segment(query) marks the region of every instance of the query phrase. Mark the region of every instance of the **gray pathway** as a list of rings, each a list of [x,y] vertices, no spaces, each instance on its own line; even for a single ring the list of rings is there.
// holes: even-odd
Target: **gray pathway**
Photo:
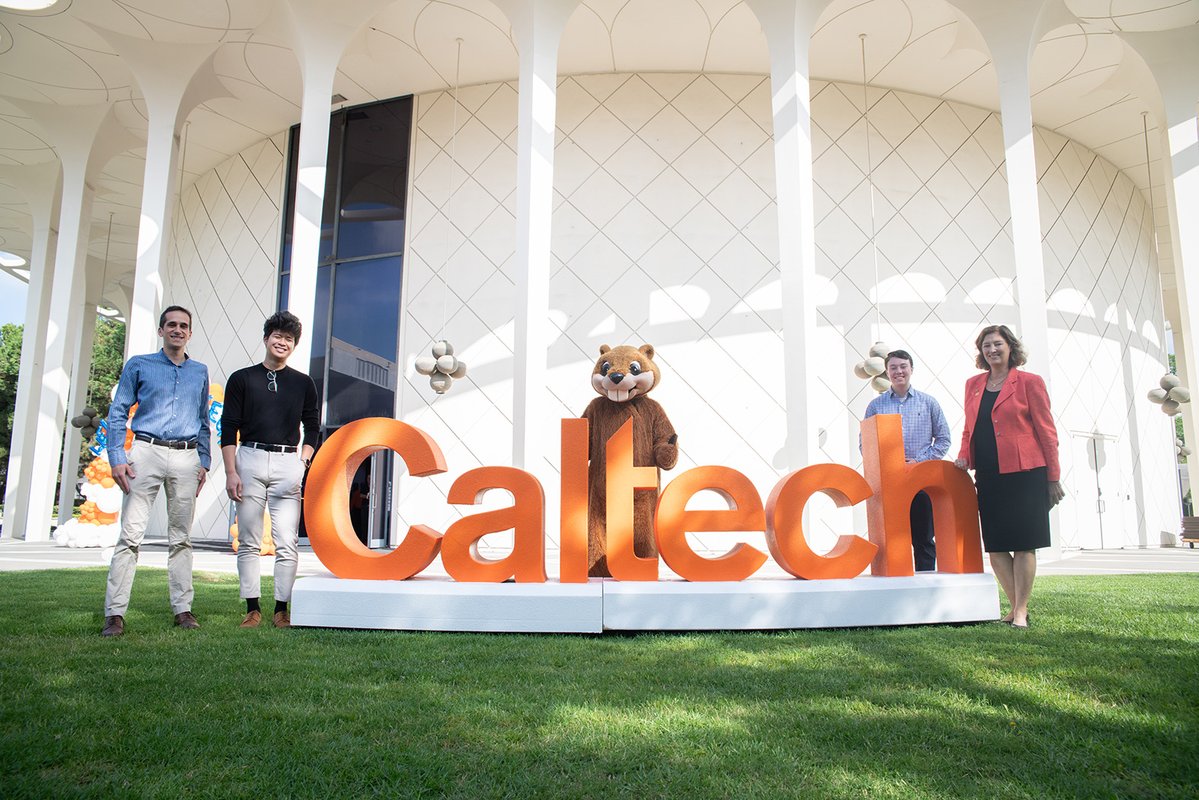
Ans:
[[[1038,568],[1039,575],[1068,575],[1199,572],[1199,549],[1181,548],[1069,551],[1056,558],[1043,557]],[[70,567],[106,567],[108,553],[99,549],[58,547],[52,542],[29,542],[0,537],[0,571],[47,569]],[[194,570],[230,573],[236,573],[236,557],[225,542],[196,541],[194,545]],[[167,548],[165,541],[148,541],[143,544],[139,560],[140,565],[166,567]],[[301,548],[299,576],[323,574],[327,572],[309,547]],[[785,575],[772,562],[762,569],[762,575]],[[269,575],[273,565],[273,557],[263,557],[262,574]],[[440,565],[439,560],[430,568],[429,573],[438,573]]]

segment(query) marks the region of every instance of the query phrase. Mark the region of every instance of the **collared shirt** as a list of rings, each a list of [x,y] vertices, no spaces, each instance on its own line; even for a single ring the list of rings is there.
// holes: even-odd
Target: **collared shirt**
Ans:
[[[125,363],[108,418],[108,452],[110,465],[127,464],[124,448],[129,410],[135,402],[138,407],[131,424],[133,431],[164,440],[197,441],[200,465],[207,470],[211,462],[210,425],[207,410],[209,391],[208,369],[205,365],[186,356],[182,364],[176,366],[161,349],[157,353],[132,357]]]
[[[868,418],[878,414],[899,414],[902,419],[902,427],[906,460],[916,462],[943,459],[950,447],[950,430],[940,405],[931,395],[909,388],[906,397],[898,397],[891,388],[869,402],[864,418]]]

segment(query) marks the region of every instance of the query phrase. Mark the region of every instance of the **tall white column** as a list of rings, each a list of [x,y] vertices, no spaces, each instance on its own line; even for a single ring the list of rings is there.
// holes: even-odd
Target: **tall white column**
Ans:
[[[816,318],[815,289],[816,270],[809,50],[811,36],[820,13],[828,3],[823,0],[747,0],[766,33],[770,52],[772,105],[780,267],[781,278],[787,438],[785,446],[787,469],[794,470],[810,463],[818,448],[811,396],[816,384],[809,378],[815,371]]]
[[[1180,375],[1192,382],[1199,373],[1199,346],[1195,337],[1199,312],[1199,277],[1190,272],[1199,268],[1199,232],[1196,228],[1199,211],[1199,90],[1194,77],[1199,74],[1199,30],[1193,26],[1164,32],[1120,34],[1144,59],[1160,89],[1162,104],[1152,112],[1160,134],[1165,174],[1164,185],[1181,325],[1173,331]],[[1192,403],[1183,406],[1189,437],[1195,430]],[[1196,440],[1192,437],[1186,444],[1196,450]],[[1191,456],[1191,464],[1196,463],[1196,456]]]
[[[72,379],[72,362],[81,328],[79,311],[84,299],[87,235],[90,225],[93,190],[87,183],[87,169],[97,135],[111,107],[104,106],[42,107],[38,118],[59,155],[63,171],[61,213],[49,312],[47,321],[43,384],[36,420],[36,440],[40,446],[34,448],[24,539],[45,540],[50,536],[51,514],[59,468],[63,433]]]
[[[311,331],[315,308],[318,260],[326,178],[331,101],[337,69],[343,52],[356,32],[391,0],[340,0],[334,3],[323,0],[286,0],[294,48],[299,59],[303,83],[303,94],[297,160],[297,180],[290,263],[288,310],[299,318],[307,330]],[[306,372],[310,365],[312,337],[304,335],[297,344],[290,363]]]
[[[28,496],[33,462],[32,455],[36,446],[36,420],[42,386],[42,374],[54,268],[54,250],[57,240],[57,222],[60,181],[60,167],[57,161],[43,164],[6,168],[5,172],[24,190],[29,206],[33,227],[29,285],[27,295],[18,387],[14,411],[4,503],[3,531],[6,536],[24,536],[28,517]]]
[[[1028,71],[1028,64],[1002,63],[997,58],[996,67],[1000,75],[1001,116],[1005,150],[1005,171],[1007,179],[1016,279],[1019,334],[1029,354],[1029,369],[1049,379],[1050,353],[1043,253]]]
[[[200,102],[223,91],[207,71],[207,84],[196,79],[215,51],[220,42],[190,44],[140,39],[98,28],[98,32],[115,48],[122,60],[132,71],[143,96],[148,114],[147,138],[132,306],[128,317],[126,351],[134,355],[157,350],[157,321],[164,303],[164,283],[162,275],[168,261],[170,228],[178,179],[179,134],[188,111]]]
[[[73,378],[67,410],[68,418],[81,412],[86,404],[92,358],[96,316],[96,302],[85,294],[84,304],[76,311],[80,318],[78,335],[75,340],[73,356]],[[78,479],[79,453],[83,441],[80,429],[68,424],[65,429],[63,440],[57,522],[60,525],[71,519],[75,488]]]
[[[577,4],[576,0],[537,0],[519,3],[498,3],[509,14],[520,51],[518,106],[516,239],[517,286],[515,315],[513,413],[513,463],[539,475],[551,457],[553,437],[546,432],[548,398],[545,377],[548,373],[548,345],[550,341],[549,300],[558,46],[565,26]]]
[[[1031,58],[1042,34],[1055,25],[1075,21],[1057,5],[1046,0],[1006,0],[1001,4],[988,0],[953,0],[978,28],[988,46],[999,84],[1000,105],[1013,244],[1018,314],[1017,331],[1029,354],[1029,369],[1050,381],[1050,362],[1047,305],[1029,79]]]

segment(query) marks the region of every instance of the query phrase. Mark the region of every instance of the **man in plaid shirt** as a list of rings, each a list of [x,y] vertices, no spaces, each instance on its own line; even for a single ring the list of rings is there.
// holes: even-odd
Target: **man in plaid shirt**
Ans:
[[[914,368],[912,356],[904,350],[895,350],[887,354],[886,365],[890,388],[871,401],[865,413],[865,419],[878,414],[899,414],[901,418],[906,460],[911,463],[944,458],[950,447],[950,431],[944,414],[936,399],[911,387],[910,380]],[[910,512],[912,539],[916,571],[931,571],[935,569],[935,547],[931,499],[923,491],[914,496]]]

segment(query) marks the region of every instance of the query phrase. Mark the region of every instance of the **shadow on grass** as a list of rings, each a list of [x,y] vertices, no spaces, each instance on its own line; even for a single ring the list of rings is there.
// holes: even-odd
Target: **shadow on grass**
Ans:
[[[1034,594],[1034,628],[1021,632],[1002,625],[825,631],[587,637],[236,629],[242,614],[235,577],[196,580],[196,612],[204,628],[194,633],[172,629],[163,571],[139,570],[125,638],[111,642],[98,637],[104,572],[88,570],[0,574],[0,616],[7,632],[0,669],[2,780],[6,796],[136,795],[237,796],[543,797],[1193,797],[1199,765],[1194,600],[1199,584],[1193,575],[1043,579]]]

